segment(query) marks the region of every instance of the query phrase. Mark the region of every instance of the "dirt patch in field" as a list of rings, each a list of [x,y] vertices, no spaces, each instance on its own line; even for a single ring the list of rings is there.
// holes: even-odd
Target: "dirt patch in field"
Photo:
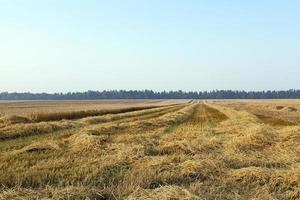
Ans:
[[[288,112],[294,112],[298,111],[298,109],[293,107],[289,107],[287,108]]]
[[[276,106],[277,111],[278,110],[281,110],[285,107],[283,106]]]
[[[296,125],[295,123],[280,119],[268,116],[258,114],[254,115],[262,121],[262,123],[268,124],[274,126],[289,126]]]

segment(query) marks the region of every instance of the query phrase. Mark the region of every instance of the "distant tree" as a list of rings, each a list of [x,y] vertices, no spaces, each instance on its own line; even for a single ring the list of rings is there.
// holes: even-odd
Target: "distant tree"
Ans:
[[[48,93],[31,93],[27,92],[21,93],[14,93],[4,92],[0,93],[0,100],[52,100],[75,99],[79,100],[84,99],[300,99],[300,90],[274,91],[248,91],[250,92],[242,91],[224,90],[202,91],[194,91],[186,92],[181,90],[175,91],[168,91],[156,92],[152,90],[127,90],[111,90],[109,91],[106,90],[102,91],[95,91],[79,92],[57,93],[50,94]]]

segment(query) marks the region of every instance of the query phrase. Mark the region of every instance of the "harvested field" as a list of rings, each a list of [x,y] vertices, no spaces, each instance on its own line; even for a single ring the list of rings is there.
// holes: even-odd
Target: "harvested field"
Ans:
[[[199,101],[149,101],[126,102],[118,108],[127,112],[115,112],[116,108],[102,105],[102,110],[114,110],[100,115],[79,116],[75,118],[37,121],[29,117],[29,112],[25,116],[22,109],[14,118],[2,118],[0,125],[0,199],[111,199],[158,199],[205,199],[209,200],[222,199],[300,199],[300,125],[295,116],[299,111],[289,111],[288,107],[299,108],[299,101]],[[78,105],[80,108],[72,110],[61,110],[61,112],[85,111]],[[140,108],[132,110],[127,108]],[[85,110],[90,110],[89,105]],[[108,100],[105,104],[110,105]]]

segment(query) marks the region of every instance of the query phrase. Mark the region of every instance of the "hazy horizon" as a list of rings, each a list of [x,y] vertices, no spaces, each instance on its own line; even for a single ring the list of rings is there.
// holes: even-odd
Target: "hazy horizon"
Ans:
[[[200,90],[180,90],[182,89],[174,90],[163,90],[143,89],[124,89],[126,90],[120,89],[95,90],[71,91],[67,91],[63,92],[59,91],[49,92],[41,92],[21,91],[0,91],[0,95],[2,93],[6,93],[6,92],[10,94],[15,93],[21,94],[22,93],[40,94],[44,93],[49,94],[56,94],[79,93],[91,92],[116,91],[127,91],[125,92],[132,91],[140,91],[138,92],[147,91],[152,91],[156,93],[167,92],[176,92],[181,91],[185,93],[192,92],[202,92],[202,93],[206,92],[210,93],[211,92],[224,91],[243,92],[255,92],[259,93],[271,91],[272,92],[280,92],[295,91],[299,91],[300,89],[296,89],[290,88],[292,89],[280,90],[240,90],[224,89]]]
[[[269,0],[255,1],[224,1],[220,2],[191,0],[187,1],[156,0],[150,1],[122,0],[102,1],[90,0],[84,1],[72,0],[11,0],[0,2],[0,75],[0,92],[71,92],[93,90],[111,90],[115,89],[134,90],[151,89],[157,91],[169,90],[204,91],[229,89],[251,91],[299,89],[300,59],[298,53],[300,49],[300,2],[295,0],[287,1],[273,1]]]

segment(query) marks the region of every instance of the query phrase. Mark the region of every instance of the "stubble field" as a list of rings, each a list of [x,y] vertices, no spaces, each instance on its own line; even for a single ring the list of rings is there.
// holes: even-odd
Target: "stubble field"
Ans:
[[[125,199],[129,200],[146,199],[208,199],[300,199],[300,101],[276,100],[235,101],[161,100],[139,101],[51,102],[10,102],[0,103],[0,195],[0,199]]]

